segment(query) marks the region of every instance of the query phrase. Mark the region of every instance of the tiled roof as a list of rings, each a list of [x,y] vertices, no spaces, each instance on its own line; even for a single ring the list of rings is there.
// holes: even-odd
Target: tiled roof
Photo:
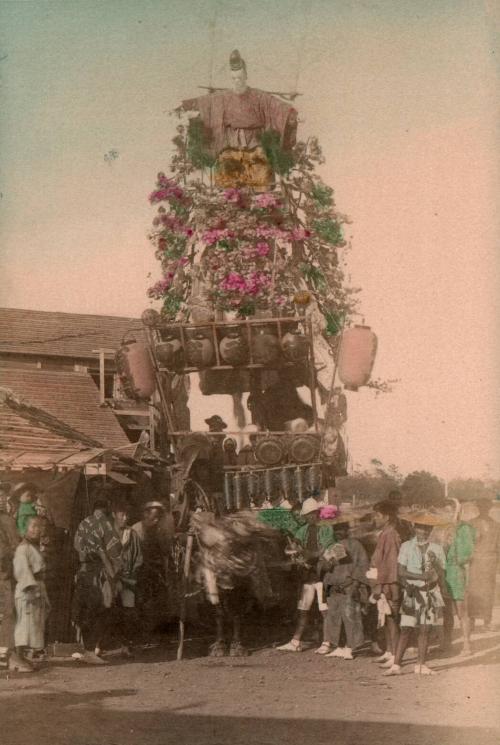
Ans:
[[[122,317],[78,314],[4,308],[0,308],[0,352],[9,352],[82,358],[97,357],[92,351],[101,347],[116,350],[125,334],[133,328],[135,335],[142,335],[142,324],[141,319]]]
[[[41,424],[35,424],[27,419],[4,403],[0,403],[0,461],[6,451],[12,452],[35,451],[47,451],[60,453],[62,458],[65,452],[69,454],[77,450],[86,448],[81,444],[56,434]]]
[[[83,373],[4,368],[0,368],[0,386],[7,388],[22,399],[34,406],[38,407],[105,447],[116,448],[130,444],[128,439],[111,410],[100,406],[98,390],[90,376]]]

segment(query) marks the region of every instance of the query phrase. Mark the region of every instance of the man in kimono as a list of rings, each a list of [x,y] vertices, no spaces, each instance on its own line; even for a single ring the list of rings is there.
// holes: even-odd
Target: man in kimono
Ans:
[[[475,544],[470,567],[468,593],[469,611],[473,627],[475,619],[482,618],[483,622],[482,630],[487,632],[492,630],[491,624],[495,593],[497,570],[500,558],[500,525],[489,514],[492,507],[491,500],[481,499],[476,502],[479,513],[478,517],[472,520],[471,524],[475,531]]]
[[[13,558],[20,539],[17,531],[15,519],[11,516],[10,491],[10,484],[0,484],[0,491],[0,667],[8,666],[10,670],[16,670],[20,672],[28,672],[32,670],[32,666],[26,660],[22,660],[14,650],[15,607],[14,602],[13,571]]]
[[[16,581],[15,595],[16,621],[14,636],[17,653],[21,659],[25,659],[27,650],[40,651],[45,648],[45,626],[50,606],[44,582],[45,562],[39,549],[42,531],[42,523],[40,518],[34,516],[27,524],[24,538],[17,548],[14,555],[14,577]]]
[[[281,651],[298,652],[304,651],[301,640],[306,628],[309,615],[316,599],[318,608],[323,619],[323,643],[326,639],[326,619],[328,607],[324,597],[323,585],[320,574],[321,570],[320,561],[326,551],[337,541],[332,527],[318,525],[319,513],[321,506],[314,498],[308,498],[303,503],[300,514],[303,519],[302,523],[292,530],[296,548],[296,561],[300,564],[301,586],[299,601],[297,606],[298,616],[295,632],[292,639],[287,643],[277,648]]]
[[[85,649],[84,661],[95,664],[103,664],[100,654],[105,635],[110,623],[110,610],[114,605],[118,589],[118,578],[121,567],[122,545],[120,536],[108,515],[109,504],[105,496],[99,495],[95,501],[93,513],[81,522],[75,534],[74,543],[80,562],[80,566],[75,579],[75,591],[73,601],[73,619],[80,633]]]
[[[112,513],[115,528],[120,537],[122,546],[121,561],[121,569],[117,596],[115,604],[116,618],[116,623],[122,643],[121,653],[123,657],[133,657],[132,644],[137,638],[139,624],[136,607],[136,595],[138,574],[143,561],[141,541],[138,535],[128,524],[130,513],[130,505],[122,500],[114,500],[112,508]]]
[[[290,149],[295,143],[297,124],[297,113],[293,107],[271,94],[248,86],[246,65],[238,51],[234,50],[230,57],[230,71],[232,83],[232,90],[218,90],[207,95],[183,101],[178,110],[198,111],[208,145],[207,149],[213,157],[219,156],[216,182],[219,187],[226,187],[243,185],[265,188],[269,186],[272,176],[271,169],[261,146],[260,137],[264,132],[272,130],[278,134],[280,143],[284,149]]]
[[[353,660],[353,652],[364,642],[364,635],[361,609],[363,599],[366,603],[368,598],[366,573],[369,565],[368,557],[362,544],[356,539],[349,536],[349,523],[340,521],[335,524],[335,532],[338,542],[324,555],[323,562],[328,570],[322,578],[328,605],[327,624],[327,638],[321,646],[330,649],[333,644],[335,650],[327,652],[326,657],[336,657],[348,660]],[[346,642],[345,648],[339,646],[343,626]],[[321,647],[318,653],[324,653]]]
[[[386,640],[386,652],[376,660],[384,667],[388,668],[392,667],[399,637],[399,611],[401,599],[401,588],[399,583],[398,564],[398,557],[401,544],[401,537],[399,529],[398,508],[398,503],[388,499],[374,505],[374,509],[377,526],[382,528],[378,538],[376,547],[371,559],[371,565],[376,571],[377,576],[373,590],[373,596],[375,600],[385,599],[390,612],[385,618],[384,628]]]
[[[402,661],[413,629],[418,632],[418,656],[414,671],[418,675],[431,675],[435,672],[425,664],[430,630],[435,626],[442,624],[444,602],[440,587],[443,586],[446,561],[444,551],[441,545],[431,541],[432,525],[423,517],[414,525],[415,537],[402,544],[398,558],[399,577],[403,587],[403,597],[401,607],[401,631],[396,650],[393,665],[383,673],[388,676],[401,674]]]
[[[144,505],[142,519],[132,526],[132,530],[138,537],[141,549],[142,563],[138,570],[137,579],[136,602],[141,621],[142,630],[146,635],[153,631],[154,627],[165,617],[169,598],[168,578],[171,570],[170,565],[171,549],[175,533],[175,526],[172,513],[167,511],[165,505],[159,501],[150,501]]]

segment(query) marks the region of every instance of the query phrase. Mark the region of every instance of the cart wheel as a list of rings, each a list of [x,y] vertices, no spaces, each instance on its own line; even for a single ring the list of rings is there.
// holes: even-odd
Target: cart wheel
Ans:
[[[190,478],[185,482],[183,490],[179,496],[174,510],[178,513],[177,530],[185,530],[188,526],[191,513],[199,509],[203,511],[218,513],[218,507],[216,501],[209,498],[199,483]]]

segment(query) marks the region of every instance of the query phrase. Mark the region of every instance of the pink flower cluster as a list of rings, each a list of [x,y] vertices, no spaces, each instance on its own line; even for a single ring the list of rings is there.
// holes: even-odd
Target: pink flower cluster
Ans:
[[[234,232],[227,229],[217,229],[215,228],[210,230],[206,231],[202,234],[202,241],[208,246],[214,245],[219,241],[225,239],[229,239],[234,237]]]
[[[237,204],[242,204],[243,196],[239,189],[235,188],[230,188],[225,190],[224,195],[225,200],[230,203]]]
[[[311,237],[311,231],[300,227],[296,227],[292,229],[291,234],[292,239],[297,241],[301,241]]]
[[[265,257],[269,254],[270,250],[269,244],[261,241],[254,246],[250,245],[245,246],[241,251],[244,258],[248,260],[252,260]]]
[[[150,203],[155,203],[166,200],[175,199],[180,200],[184,198],[184,190],[179,186],[175,180],[168,178],[163,172],[159,172],[157,178],[157,186],[158,188],[149,195],[149,199]]]
[[[229,292],[234,292],[243,295],[255,296],[270,286],[271,280],[271,276],[263,271],[257,270],[245,275],[235,272],[231,272],[223,278],[220,284],[220,289]]]
[[[174,199],[180,200],[184,198],[184,192],[181,187],[175,185],[167,187],[158,189],[152,192],[149,196],[149,200],[151,204],[153,204],[162,201]]]
[[[281,200],[273,194],[269,192],[265,192],[258,195],[254,198],[253,202],[253,206],[261,209],[280,208],[282,207]]]
[[[161,299],[171,286],[174,274],[171,276],[167,275],[162,279],[157,282],[147,290],[148,297],[156,299]]]
[[[156,227],[162,226],[174,233],[178,233],[190,237],[194,234],[194,230],[176,217],[165,213],[162,213],[153,219],[153,225]]]

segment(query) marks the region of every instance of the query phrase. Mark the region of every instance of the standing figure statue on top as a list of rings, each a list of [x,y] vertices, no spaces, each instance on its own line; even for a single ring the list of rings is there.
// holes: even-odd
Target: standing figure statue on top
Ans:
[[[203,128],[203,137],[207,150],[217,162],[215,180],[218,187],[225,188],[247,186],[263,192],[270,188],[273,182],[273,172],[262,145],[261,138],[264,132],[273,132],[281,148],[286,151],[291,149],[295,143],[297,124],[297,112],[290,104],[269,93],[248,86],[246,65],[239,52],[234,49],[229,60],[233,89],[223,89],[195,98],[183,101],[179,109],[186,111],[198,111]]]

